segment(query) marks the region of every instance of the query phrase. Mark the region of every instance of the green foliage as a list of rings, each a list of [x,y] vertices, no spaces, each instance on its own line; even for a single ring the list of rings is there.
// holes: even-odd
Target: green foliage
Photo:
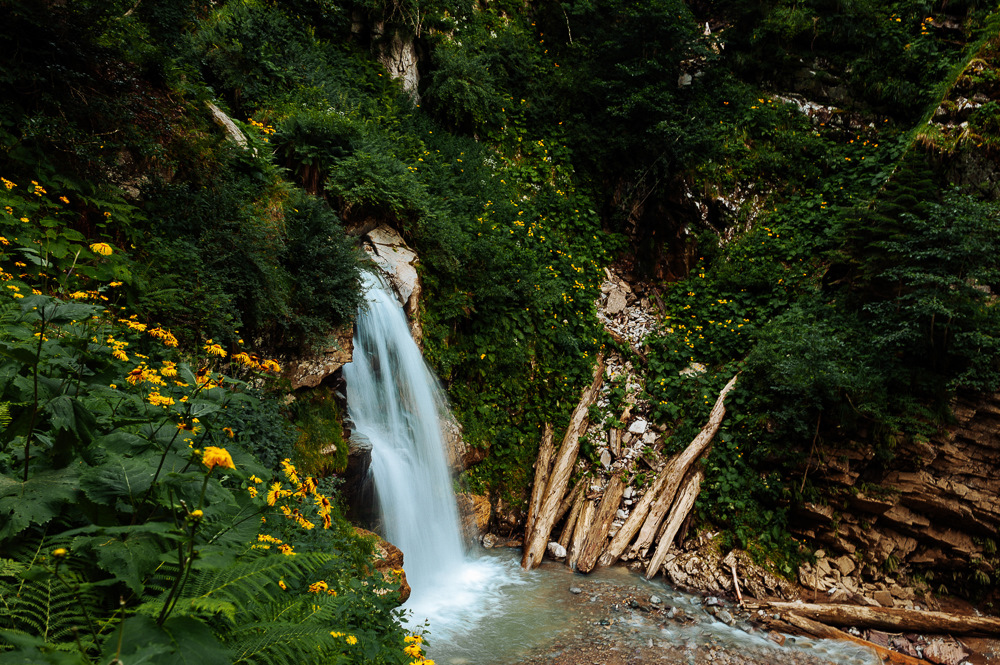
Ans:
[[[391,582],[370,571],[370,545],[360,542],[312,478],[302,478],[286,459],[274,483],[263,483],[272,474],[254,458],[253,449],[266,444],[233,429],[266,419],[247,416],[261,404],[244,381],[218,372],[222,367],[261,383],[266,374],[243,352],[226,364],[223,347],[208,341],[204,357],[177,357],[176,342],[163,330],[111,315],[101,306],[38,295],[12,297],[3,300],[19,302],[15,316],[5,315],[0,365],[0,400],[9,405],[12,422],[0,439],[0,547],[8,557],[0,562],[1,643],[8,659],[63,652],[81,660],[141,657],[152,663],[203,662],[404,662],[402,629],[394,613]]]

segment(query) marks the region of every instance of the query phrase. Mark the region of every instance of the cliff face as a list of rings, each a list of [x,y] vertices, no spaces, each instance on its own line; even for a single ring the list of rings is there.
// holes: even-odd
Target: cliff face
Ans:
[[[819,467],[810,473],[830,499],[826,505],[806,504],[797,511],[796,529],[800,535],[814,538],[836,550],[851,554],[865,563],[888,571],[905,563],[914,568],[951,569],[972,565],[984,571],[990,570],[1000,516],[1000,394],[958,399],[953,406],[956,421],[929,440],[915,440],[900,445],[896,456],[885,469],[861,446],[826,450]]]

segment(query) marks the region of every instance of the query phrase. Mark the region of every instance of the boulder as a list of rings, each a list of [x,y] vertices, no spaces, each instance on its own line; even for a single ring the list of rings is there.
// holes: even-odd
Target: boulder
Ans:
[[[946,641],[939,639],[934,639],[923,650],[923,658],[937,665],[960,665],[970,653],[955,641]]]
[[[416,253],[408,247],[397,231],[388,225],[382,224],[366,234],[368,244],[367,249],[375,262],[387,276],[407,316],[411,322],[411,332],[415,340],[419,343],[422,336],[417,315],[422,288],[416,267],[418,260]]]
[[[284,377],[289,380],[290,386],[293,390],[304,388],[314,388],[330,377],[353,358],[353,342],[354,328],[353,323],[333,330],[328,337],[331,341],[330,345],[313,353],[290,359],[285,362]]]
[[[468,542],[476,542],[480,540],[482,534],[486,533],[492,514],[492,508],[488,496],[468,493],[460,493],[455,495],[462,525],[462,529]]]
[[[407,582],[404,567],[404,555],[399,548],[383,539],[374,532],[354,526],[355,534],[374,543],[374,568],[390,586],[399,586],[399,604],[405,603],[411,594],[411,589]]]

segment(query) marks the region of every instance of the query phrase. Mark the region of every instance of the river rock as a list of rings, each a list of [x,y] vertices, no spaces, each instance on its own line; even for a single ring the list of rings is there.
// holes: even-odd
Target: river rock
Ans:
[[[938,665],[960,665],[967,656],[971,655],[962,646],[955,642],[936,639],[923,648],[923,658]]]
[[[619,289],[614,289],[609,293],[605,310],[607,313],[612,315],[620,313],[626,306],[626,295],[624,291]]]
[[[564,559],[567,555],[567,551],[565,547],[556,541],[550,541],[547,546],[547,551],[552,558],[557,560]]]
[[[648,425],[647,421],[643,419],[638,419],[633,421],[629,427],[628,432],[638,435],[642,435],[646,432]]]

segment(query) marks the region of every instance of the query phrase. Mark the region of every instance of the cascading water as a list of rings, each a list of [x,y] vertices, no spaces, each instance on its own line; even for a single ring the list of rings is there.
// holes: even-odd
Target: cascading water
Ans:
[[[412,593],[405,607],[417,623],[429,618],[436,635],[470,627],[487,613],[493,593],[511,582],[511,578],[494,559],[470,559],[465,553],[441,427],[447,406],[444,394],[411,337],[406,318],[390,287],[379,277],[366,272],[364,280],[367,304],[356,320],[354,361],[344,367],[349,415],[354,422],[356,435],[366,438],[372,445],[371,473],[385,538],[404,552],[404,565]]]
[[[440,426],[443,403],[438,385],[412,338],[401,307],[387,286],[375,275],[365,273],[366,307],[356,321],[354,361],[345,366],[349,412],[358,432],[372,443],[371,469],[386,538],[404,552],[407,577],[416,597],[433,585],[439,570],[454,570],[464,562],[464,555],[457,510]]]

